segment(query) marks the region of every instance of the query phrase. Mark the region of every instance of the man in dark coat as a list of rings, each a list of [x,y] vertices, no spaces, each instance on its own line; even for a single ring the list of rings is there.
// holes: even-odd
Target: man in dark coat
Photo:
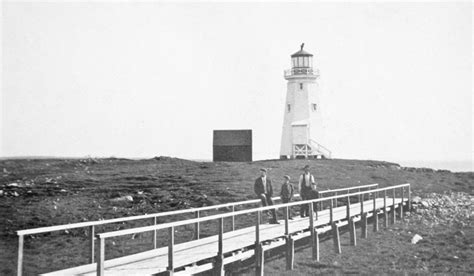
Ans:
[[[264,206],[273,205],[273,202],[271,198],[273,194],[272,184],[270,179],[267,176],[267,170],[263,168],[261,169],[260,170],[261,176],[255,180],[254,189],[256,195],[261,199],[263,207]],[[278,224],[277,215],[275,209],[271,209],[272,216],[272,220],[269,222],[273,224]]]
[[[281,187],[280,198],[281,196],[282,202],[283,203],[289,203],[293,197],[294,193],[294,189],[292,184],[290,182],[290,176],[286,175],[284,177],[284,182]],[[289,219],[292,219],[292,216],[290,211],[289,214]]]

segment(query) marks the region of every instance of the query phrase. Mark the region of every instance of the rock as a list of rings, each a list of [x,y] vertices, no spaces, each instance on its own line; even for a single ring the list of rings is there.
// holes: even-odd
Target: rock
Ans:
[[[418,203],[416,204],[421,203],[421,197],[417,196],[413,196],[415,197],[412,197],[412,203]]]
[[[426,208],[430,207],[430,203],[427,201],[423,201],[425,200],[421,201],[421,205]]]
[[[0,190],[0,196],[3,196],[4,193],[3,190]]]
[[[419,241],[423,239],[420,235],[416,234],[415,234],[411,240],[411,243],[414,244],[418,243]]]
[[[15,191],[12,193],[12,196],[17,197],[20,195]]]
[[[145,192],[141,191],[138,191],[137,194],[139,195],[141,195]]]
[[[17,187],[20,185],[17,183],[11,183],[6,185],[8,187]]]
[[[459,230],[455,232],[454,235],[457,236],[465,237],[465,233],[461,230]]]
[[[64,189],[62,189],[61,188],[60,192],[64,193],[68,191]]]
[[[124,196],[112,199],[112,201],[124,201],[133,202],[133,197],[129,195],[125,196]]]

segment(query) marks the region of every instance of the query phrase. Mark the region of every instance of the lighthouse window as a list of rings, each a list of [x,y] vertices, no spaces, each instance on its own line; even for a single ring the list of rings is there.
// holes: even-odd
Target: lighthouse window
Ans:
[[[300,83],[300,89],[303,90],[303,83]]]
[[[315,111],[317,110],[317,104],[314,104],[313,102],[312,106],[312,110]]]
[[[287,111],[290,112],[291,110],[291,105],[289,104],[287,104]]]

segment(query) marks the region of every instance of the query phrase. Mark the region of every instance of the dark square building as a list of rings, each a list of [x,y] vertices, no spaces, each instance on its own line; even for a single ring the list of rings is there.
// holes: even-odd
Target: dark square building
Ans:
[[[252,130],[214,130],[213,137],[213,161],[224,161],[247,162],[252,162]]]

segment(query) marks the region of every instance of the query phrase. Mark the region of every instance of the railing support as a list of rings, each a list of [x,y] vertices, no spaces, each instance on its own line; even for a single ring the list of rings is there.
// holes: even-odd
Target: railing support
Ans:
[[[18,252],[17,269],[17,275],[20,276],[22,275],[23,263],[23,257],[24,239],[24,235],[19,235],[18,244]]]
[[[330,223],[332,224],[334,221],[333,209],[332,200],[330,200]]]
[[[394,224],[395,224],[396,220],[396,210],[395,193],[395,189],[392,189],[392,206],[391,223]]]
[[[376,204],[377,199],[377,195],[378,194],[374,193],[373,202],[373,210],[374,226],[373,230],[374,232],[378,232],[379,228],[378,215],[378,210]]]
[[[400,219],[403,219],[404,213],[404,187],[401,187],[401,199],[400,214]]]
[[[361,237],[365,239],[367,238],[367,213],[363,213],[361,217],[361,231],[362,229]]]
[[[350,208],[351,200],[350,202],[350,198],[348,195],[347,200],[346,211],[346,215],[347,219],[349,222],[351,215]]]
[[[314,244],[315,249],[313,253],[314,255],[315,253],[315,258],[313,254],[313,257],[314,259],[319,262],[320,260],[320,255],[319,251],[320,246],[319,241],[319,234],[316,229],[314,235],[315,239]]]
[[[95,226],[93,225],[91,226],[90,227],[90,231],[89,229],[90,235],[90,263],[94,263],[95,261]]]
[[[99,237],[99,260],[97,263],[97,272],[98,276],[103,276],[105,272],[105,266],[104,268],[105,260],[105,238],[103,238]]]
[[[353,218],[351,218],[348,220],[349,226],[350,240],[350,244],[354,246],[356,246],[357,243],[356,234],[355,222]]]
[[[221,276],[225,275],[224,268],[224,260],[223,243],[223,239],[224,225],[223,218],[218,219],[218,232],[219,230],[218,237],[218,254],[216,258],[215,268],[214,273],[214,275],[218,275]]]
[[[341,254],[340,236],[339,233],[339,226],[334,222],[333,221],[332,226],[333,238],[335,251],[337,254]]]
[[[154,230],[153,233],[153,244],[155,250],[158,246],[157,234],[157,230]],[[156,225],[157,225],[157,217],[154,217],[153,220],[153,224]]]
[[[291,238],[291,236],[287,236],[286,239],[286,269],[289,270],[293,270],[294,268],[294,251],[295,243],[294,239]]]
[[[309,213],[309,226],[311,237],[312,254],[312,258],[315,259],[317,259],[317,255],[316,250],[317,252],[316,237],[314,236],[318,235],[315,233],[314,225],[313,210],[313,202],[311,202],[309,208],[310,206]]]
[[[232,231],[236,230],[235,229],[235,216],[232,216],[232,221],[231,219],[232,225]],[[235,211],[235,205],[232,205],[232,213],[236,212]]]
[[[408,186],[408,211],[412,212],[411,211],[412,206],[411,203],[411,188],[412,187]]]
[[[200,239],[200,224],[201,223],[197,222],[195,224],[194,231],[195,229],[195,233],[194,235],[196,240]],[[200,213],[201,212],[197,211],[195,213],[195,218],[200,218]]]
[[[167,266],[168,275],[173,275],[174,271],[174,238],[175,240],[174,231],[174,227],[172,226],[168,228],[169,230],[168,252],[168,268]]]
[[[384,190],[384,214],[383,212],[384,216],[384,225],[387,229],[388,225],[388,219],[387,206],[387,202],[386,198],[387,200],[386,190]]]

